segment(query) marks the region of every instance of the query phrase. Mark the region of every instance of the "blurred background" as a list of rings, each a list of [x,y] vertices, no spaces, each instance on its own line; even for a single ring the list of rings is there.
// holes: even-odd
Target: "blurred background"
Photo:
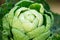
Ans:
[[[47,1],[50,6],[51,10],[60,14],[60,0],[47,0]]]

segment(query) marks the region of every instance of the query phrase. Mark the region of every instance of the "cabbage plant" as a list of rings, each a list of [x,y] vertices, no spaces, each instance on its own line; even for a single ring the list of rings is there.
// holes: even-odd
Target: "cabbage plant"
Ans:
[[[46,11],[42,3],[38,3],[33,1],[27,1],[23,0],[25,1],[20,1],[17,3],[15,5],[10,11],[10,12],[6,14],[3,18],[3,37],[2,35],[3,39],[4,40],[47,40],[48,38],[51,34],[50,28],[52,27],[53,23],[53,17],[52,12],[48,11]]]

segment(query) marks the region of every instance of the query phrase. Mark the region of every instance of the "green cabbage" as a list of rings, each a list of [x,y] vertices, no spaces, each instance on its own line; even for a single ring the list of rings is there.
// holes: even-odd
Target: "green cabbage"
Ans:
[[[3,40],[47,40],[48,38],[51,34],[50,28],[52,27],[54,19],[52,13],[52,12],[45,10],[45,9],[42,3],[39,3],[31,1],[19,1],[19,2],[15,4],[15,6],[11,9],[9,13],[6,14],[3,18]]]

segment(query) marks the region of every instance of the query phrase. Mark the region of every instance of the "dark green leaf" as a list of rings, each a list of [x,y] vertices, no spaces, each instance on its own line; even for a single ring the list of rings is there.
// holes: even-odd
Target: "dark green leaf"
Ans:
[[[45,9],[45,10],[50,11],[50,8],[47,2],[45,1],[47,0],[32,0],[38,3],[42,3]]]
[[[41,4],[36,3],[31,5],[30,4],[29,8],[34,9],[38,11],[40,11],[41,6],[39,5]]]
[[[19,2],[15,4],[15,6],[26,7],[30,7],[28,6],[34,3],[31,1],[19,1]]]

